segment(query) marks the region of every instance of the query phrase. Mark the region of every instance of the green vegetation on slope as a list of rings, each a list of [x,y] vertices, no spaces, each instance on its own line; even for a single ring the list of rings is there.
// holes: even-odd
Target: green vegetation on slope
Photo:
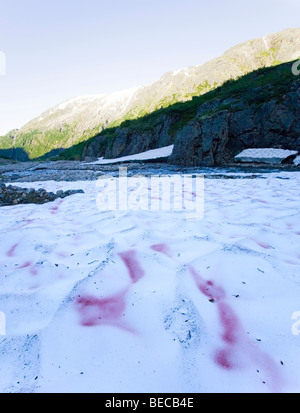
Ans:
[[[199,115],[199,117],[214,116],[217,112],[227,110],[232,111],[239,110],[240,106],[257,106],[271,100],[281,101],[282,97],[290,87],[292,83],[299,81],[299,78],[293,75],[291,69],[293,62],[290,62],[268,68],[263,68],[241,77],[235,80],[228,80],[221,86],[205,94],[193,97],[192,100],[182,103],[176,103],[166,108],[159,109],[152,113],[137,119],[123,121],[119,126],[104,130],[97,136],[106,136],[105,143],[110,146],[120,129],[125,128],[132,133],[137,133],[150,132],[167,117],[174,119],[172,125],[168,131],[169,135],[175,136],[175,133],[182,129],[189,121],[195,118],[202,105],[215,101],[216,107]],[[87,142],[76,145],[59,155],[61,159],[79,159],[86,144],[92,141],[93,137]]]
[[[77,138],[76,133],[76,123],[74,126],[66,125],[62,128],[53,130],[38,130],[38,129],[25,133],[21,131],[17,133],[15,138],[13,139],[7,135],[3,137],[0,137],[0,145],[1,149],[10,149],[17,148],[23,150],[31,160],[36,159],[41,159],[49,155],[61,152],[63,150],[69,148],[82,142],[87,142],[88,139],[98,133],[102,129],[102,125],[100,125],[96,128],[87,130]]]

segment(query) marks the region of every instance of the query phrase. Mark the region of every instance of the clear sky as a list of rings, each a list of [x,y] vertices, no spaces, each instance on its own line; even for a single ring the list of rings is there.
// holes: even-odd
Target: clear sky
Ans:
[[[0,75],[0,132],[21,126],[47,109],[63,101],[79,95],[106,93],[152,83],[162,76],[165,72],[203,63],[222,54],[229,48],[244,41],[286,29],[300,26],[300,0],[30,0],[0,0],[0,56],[6,55],[6,75]]]

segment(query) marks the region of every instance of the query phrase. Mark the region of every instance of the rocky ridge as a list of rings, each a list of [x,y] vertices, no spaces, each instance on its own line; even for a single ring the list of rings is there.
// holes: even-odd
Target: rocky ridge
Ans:
[[[120,125],[127,120],[138,119],[161,108],[166,108],[177,102],[188,102],[195,96],[200,96],[223,84],[227,79],[235,79],[257,69],[270,66],[274,66],[300,57],[300,29],[288,29],[281,32],[245,42],[234,47],[227,51],[223,55],[204,64],[166,73],[156,82],[151,85],[105,95],[95,95],[79,97],[62,103],[40,115],[19,130],[12,131],[4,137],[0,137],[0,147],[2,154],[10,158],[24,161],[42,156],[50,157],[59,155],[63,150],[97,135],[103,130]],[[166,129],[165,124],[157,127],[155,133],[158,137],[153,140],[151,150],[158,143],[168,144],[173,139],[163,133]],[[140,142],[144,140],[149,141],[148,134],[141,131],[138,144],[130,143],[127,155],[131,154],[137,144],[141,147],[148,145]],[[121,147],[121,140],[114,145]],[[165,119],[164,124],[172,121]],[[74,157],[79,154],[70,154]]]
[[[300,151],[300,129],[299,125],[300,111],[300,78],[292,73],[293,61],[275,67],[267,68],[253,72],[234,81],[228,81],[222,86],[200,97],[195,98],[190,102],[175,105],[167,109],[158,111],[139,120],[129,122],[117,128],[108,134],[104,133],[89,142],[83,150],[82,159],[91,160],[101,157],[108,158],[116,158],[174,144],[173,154],[168,159],[168,163],[184,166],[217,166],[233,164],[235,156],[243,150],[250,148],[276,148]]]

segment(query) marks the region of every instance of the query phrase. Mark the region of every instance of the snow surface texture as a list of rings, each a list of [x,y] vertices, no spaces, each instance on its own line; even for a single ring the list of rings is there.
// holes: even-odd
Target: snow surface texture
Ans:
[[[141,211],[99,211],[95,202],[99,189],[94,182],[41,182],[27,185],[52,191],[82,188],[85,193],[41,205],[22,205],[3,207],[0,211],[1,238],[0,267],[0,311],[6,316],[5,335],[0,336],[0,392],[7,392],[230,392],[300,392],[300,336],[292,334],[292,314],[300,309],[300,246],[299,173],[277,172],[254,179],[205,179],[205,212],[202,220],[192,222],[185,219],[185,212]]]
[[[295,155],[299,152],[292,150],[281,149],[273,148],[252,148],[243,150],[240,154],[235,156],[235,160],[245,162],[263,162],[267,163],[276,164],[281,163],[283,160],[292,155]]]
[[[99,160],[94,162],[91,162],[91,164],[107,164],[121,162],[139,160],[148,160],[161,158],[170,156],[172,153],[174,145],[170,145],[168,146],[151,150],[136,154],[117,158],[113,159],[107,159],[99,158]]]

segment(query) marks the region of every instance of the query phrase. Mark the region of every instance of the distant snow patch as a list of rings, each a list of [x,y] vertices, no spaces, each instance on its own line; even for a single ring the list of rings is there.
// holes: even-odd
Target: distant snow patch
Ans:
[[[176,70],[171,72],[172,76],[175,76],[179,74],[182,70],[183,69],[178,69],[180,70]]]
[[[111,159],[107,159],[99,158],[98,161],[92,162],[92,164],[107,164],[121,162],[139,160],[148,160],[162,158],[170,156],[172,153],[174,145],[171,145],[164,147],[146,151],[141,153],[126,156],[118,158]]]
[[[282,162],[283,160],[292,155],[297,155],[298,151],[291,150],[272,148],[254,148],[250,149],[243,150],[243,151],[234,157],[236,161],[245,162],[260,162],[273,164],[277,164]]]
[[[263,37],[263,41],[265,45],[267,51],[269,51],[269,47],[266,40],[266,37]]]

